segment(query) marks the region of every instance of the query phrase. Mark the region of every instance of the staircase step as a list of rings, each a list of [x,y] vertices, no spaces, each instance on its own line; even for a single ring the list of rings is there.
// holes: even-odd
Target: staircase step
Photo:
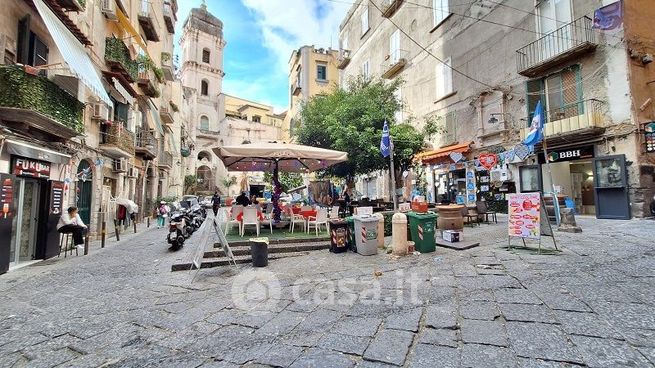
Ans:
[[[201,268],[210,268],[230,265],[232,262],[225,257],[214,257],[210,258],[203,258],[201,264]],[[309,252],[296,252],[292,253],[285,253],[269,254],[269,261],[283,258],[303,256],[309,254]],[[192,269],[192,262],[184,263],[173,264],[171,271],[186,271]],[[252,263],[252,258],[248,255],[242,255],[240,256],[235,256],[234,260],[237,264]]]
[[[304,238],[293,238],[285,239],[287,238],[277,239],[269,239],[269,246],[274,245],[285,244],[309,243],[326,241],[329,242],[330,238],[326,236],[320,237]],[[234,248],[240,246],[249,246],[249,240],[245,240],[241,241],[235,241],[229,242],[230,247]],[[217,242],[213,244],[215,248],[221,248],[221,243]],[[266,234],[262,233],[261,236],[266,238]]]
[[[330,248],[330,242],[323,242],[300,243],[294,244],[269,244],[268,249],[269,254],[289,253],[321,250]],[[235,256],[250,255],[250,245],[240,245],[236,246],[230,245],[232,252]],[[219,248],[212,251],[208,251],[204,253],[204,258],[221,257],[226,256],[223,250]]]

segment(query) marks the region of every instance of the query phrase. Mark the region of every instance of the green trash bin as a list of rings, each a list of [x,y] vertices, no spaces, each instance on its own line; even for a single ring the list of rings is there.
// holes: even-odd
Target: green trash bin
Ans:
[[[349,216],[345,218],[348,228],[348,240],[350,247],[350,249],[354,252],[356,252],[355,231],[354,226],[354,220],[353,216]]]
[[[414,241],[416,250],[422,253],[434,252],[436,247],[435,238],[435,229],[437,214],[433,212],[422,213],[408,212],[407,215],[412,241]]]

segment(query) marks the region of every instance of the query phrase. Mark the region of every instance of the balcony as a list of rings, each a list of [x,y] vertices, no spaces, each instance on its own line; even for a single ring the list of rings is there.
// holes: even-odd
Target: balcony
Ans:
[[[219,138],[220,133],[219,131],[215,131],[203,129],[198,129],[197,134],[196,132],[196,137],[201,138],[213,139],[217,139],[218,136]]]
[[[396,50],[391,54],[386,56],[386,60],[382,67],[383,73],[381,78],[387,79],[391,79],[401,72],[407,64],[408,60],[407,55],[409,54],[403,50]]]
[[[59,0],[57,1],[61,8],[67,11],[72,11],[79,12],[84,10],[86,1],[84,0]]]
[[[151,160],[157,157],[158,147],[158,143],[156,138],[152,129],[137,128],[136,137],[135,149],[135,153],[142,156],[147,160]]]
[[[114,37],[106,37],[105,54],[105,62],[111,69],[114,72],[120,73],[129,83],[133,83],[137,79],[139,70],[138,63],[131,58],[129,50],[123,41]]]
[[[166,52],[162,52],[161,55],[161,68],[163,72],[164,79],[168,81],[174,81],[174,75],[175,73],[171,54]]]
[[[295,83],[297,84],[291,86],[291,93],[293,96],[297,96],[300,94],[301,90],[300,84],[299,83]]]
[[[69,139],[78,135],[84,131],[84,125],[83,116],[84,104],[44,76],[38,76],[26,73],[22,67],[14,66],[6,66],[0,69],[0,120],[11,126],[16,126],[31,133],[34,129],[59,139]]]
[[[351,61],[350,50],[340,50],[339,55],[337,60],[338,62],[338,66],[337,64],[338,69],[345,69],[350,62]]]
[[[150,97],[155,98],[160,96],[160,92],[156,85],[158,85],[155,73],[152,69],[141,69],[138,74],[138,84],[144,94]]]
[[[168,103],[165,103],[165,105],[162,105],[159,110],[160,116],[161,119],[164,124],[173,124],[174,122],[173,114],[172,110],[168,105]]]
[[[166,26],[167,29],[170,34],[174,34],[175,32],[175,25],[176,19],[177,21],[175,10],[174,12],[173,6],[169,1],[165,1],[163,5],[163,16]]]
[[[138,15],[138,19],[145,36],[147,40],[155,42],[159,42],[160,41],[158,33],[159,26],[154,9],[150,0],[141,0],[141,6]]]
[[[134,134],[125,128],[122,122],[115,121],[117,122],[105,122],[101,128],[99,149],[112,158],[129,158],[135,155],[135,139]]]
[[[162,153],[161,151],[158,157],[158,167],[164,169],[171,169],[172,167],[173,158],[171,153],[163,151]]]
[[[564,26],[517,50],[517,69],[518,73],[527,77],[536,77],[543,74],[548,70],[558,65],[570,60],[575,59],[587,53],[593,52],[597,46],[595,33],[592,28],[593,22],[591,18],[587,17],[582,17]]]
[[[552,109],[546,112],[546,123],[544,126],[544,135],[548,143],[557,143],[571,141],[572,135],[575,135],[575,140],[590,138],[602,134],[605,130],[605,116],[604,111],[606,107],[604,102],[599,100],[591,99],[569,104],[557,109]],[[524,139],[530,131],[529,127],[521,128],[521,137]],[[531,118],[525,120],[530,124]]]
[[[383,6],[381,8],[382,12],[382,16],[386,18],[390,18],[400,7],[403,4],[404,0],[383,0],[381,5]]]

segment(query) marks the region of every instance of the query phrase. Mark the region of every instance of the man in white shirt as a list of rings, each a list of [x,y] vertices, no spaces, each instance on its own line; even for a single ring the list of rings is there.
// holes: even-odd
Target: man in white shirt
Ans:
[[[72,233],[73,237],[74,243],[78,248],[83,248],[84,240],[84,235],[87,231],[87,227],[79,216],[77,207],[69,207],[66,213],[62,214],[57,225],[57,231],[61,233]]]

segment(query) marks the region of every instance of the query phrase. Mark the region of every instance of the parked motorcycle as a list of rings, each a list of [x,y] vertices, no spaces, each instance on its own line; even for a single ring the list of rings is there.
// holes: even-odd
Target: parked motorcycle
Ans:
[[[169,225],[169,233],[167,237],[167,241],[171,245],[170,249],[174,251],[178,250],[183,247],[185,240],[188,236],[187,231],[187,226],[185,218],[182,213],[178,212],[171,214]]]
[[[650,204],[650,209],[651,215],[655,217],[655,196],[654,196]]]
[[[180,214],[182,218],[183,218],[185,222],[184,226],[185,232],[185,237],[187,238],[191,236],[196,229],[191,211],[184,208],[180,210]]]

